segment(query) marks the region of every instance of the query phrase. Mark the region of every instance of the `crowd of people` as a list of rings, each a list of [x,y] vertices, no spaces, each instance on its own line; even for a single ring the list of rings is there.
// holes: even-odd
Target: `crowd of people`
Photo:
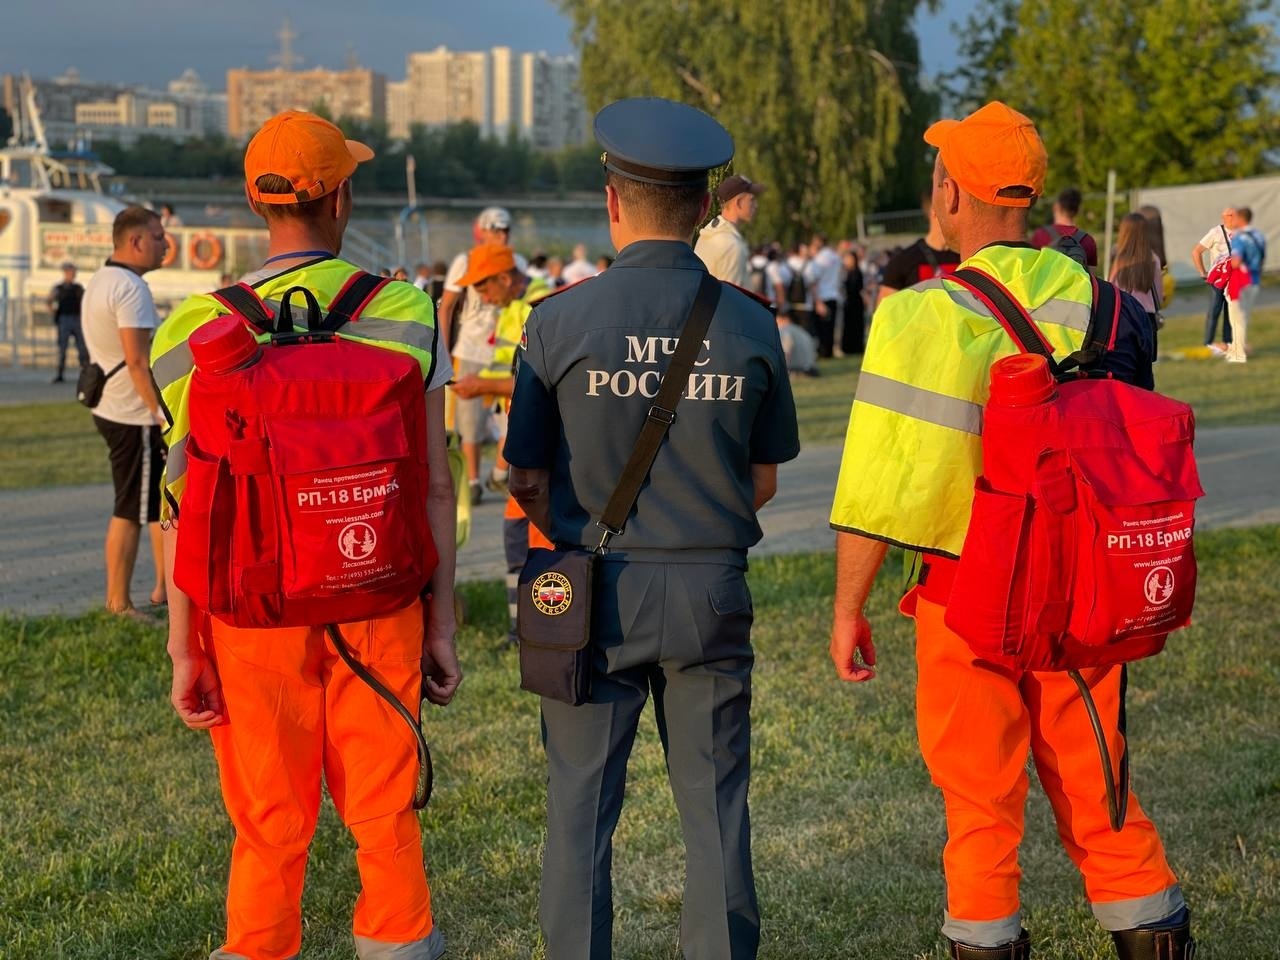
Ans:
[[[714,217],[707,174],[733,157],[733,138],[712,118],[681,104],[650,98],[607,106],[595,121],[607,175],[606,206],[617,262],[577,246],[569,259],[516,253],[509,210],[489,206],[475,218],[472,247],[451,260],[369,277],[337,256],[353,202],[349,176],[372,153],[317,116],[291,110],[272,119],[249,145],[245,163],[250,203],[270,232],[268,258],[241,280],[274,312],[302,285],[340,319],[352,285],[370,282],[358,323],[326,331],[412,357],[425,388],[425,435],[399,435],[431,467],[423,582],[407,607],[342,625],[356,657],[396,689],[407,710],[451,701],[462,678],[454,647],[455,506],[502,495],[511,644],[527,650],[517,616],[523,571],[533,551],[596,551],[585,659],[590,693],[575,705],[544,694],[541,717],[548,764],[548,827],[539,915],[549,958],[609,957],[612,925],[610,854],[636,722],[650,695],[656,703],[689,858],[681,941],[686,957],[754,958],[760,940],[747,815],[752,604],[745,577],[747,551],[762,536],[756,513],[777,491],[777,467],[800,453],[791,378],[819,376],[823,358],[866,353],[830,524],[839,532],[830,654],[840,678],[860,683],[874,677],[875,650],[863,608],[889,543],[920,551],[926,567],[902,606],[918,622],[921,752],[946,800],[948,901],[943,930],[954,959],[1022,960],[1030,951],[1017,892],[1027,750],[1052,778],[1042,777],[1096,915],[1125,959],[1193,957],[1189,912],[1154,827],[1133,799],[1124,829],[1106,830],[1097,765],[1065,676],[1017,671],[977,659],[944,621],[950,566],[964,538],[981,430],[970,423],[993,361],[1010,351],[991,316],[947,285],[962,260],[1004,280],[1055,346],[1080,349],[1099,245],[1078,223],[1080,192],[1058,194],[1051,223],[1032,229],[1028,213],[1044,188],[1046,154],[1031,121],[999,102],[928,131],[938,162],[921,202],[929,228],[915,243],[884,251],[817,233],[789,246],[746,242],[763,184],[735,174],[716,185]],[[152,602],[167,602],[174,707],[188,727],[211,730],[228,811],[236,828],[225,940],[213,958],[286,958],[299,952],[303,869],[324,775],[362,850],[354,929],[359,955],[435,959],[444,949],[432,917],[417,821],[401,794],[417,768],[411,746],[320,624],[238,627],[194,606],[174,577],[181,508],[211,469],[192,432],[194,345],[228,309],[225,297],[193,296],[160,327],[144,278],[166,251],[161,215],[134,206],[116,218],[113,257],[80,292],[71,269],[50,299],[59,323],[105,380],[93,417],[109,448],[117,499],[106,541],[109,609],[134,615],[128,587],[142,527],[148,527],[159,563]],[[1109,280],[1124,293],[1105,367],[1118,378],[1149,389],[1168,266],[1158,211],[1148,207],[1122,218]],[[1230,320],[1222,353],[1239,363],[1266,247],[1247,208],[1231,208],[1191,254],[1204,274],[1220,273]],[[1113,665],[1088,672],[1114,748],[1123,740],[1123,672]],[[622,524],[604,520],[652,429],[658,432]],[[665,362],[676,355],[690,370],[667,408],[658,405]],[[572,605],[568,581],[534,594],[546,609]],[[446,463],[450,434],[459,440],[463,482],[455,490]],[[341,548],[353,563],[375,546],[368,531]],[[986,174],[997,141],[1014,184]],[[684,341],[686,326],[715,317],[706,339]],[[261,565],[237,569],[241,585],[273,575]],[[364,773],[358,789],[342,773],[348,764]],[[487,472],[481,457],[492,441],[498,454]]]

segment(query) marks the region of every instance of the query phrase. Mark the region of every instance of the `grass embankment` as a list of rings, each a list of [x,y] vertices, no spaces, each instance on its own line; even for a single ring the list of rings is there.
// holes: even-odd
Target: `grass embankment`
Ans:
[[[1228,365],[1220,360],[1162,360],[1157,366],[1157,388],[1194,406],[1200,428],[1280,422],[1280,309],[1259,310],[1250,328],[1251,357],[1248,366]],[[0,407],[0,490],[107,482],[111,481],[103,444],[86,409],[69,402]],[[857,357],[822,362],[823,377],[794,382],[802,441],[805,445],[842,442],[856,385]],[[1173,317],[1161,335],[1161,353],[1201,344],[1203,320],[1197,316]]]
[[[0,620],[0,810],[0,953],[10,960],[125,960],[204,957],[218,943],[231,833],[222,810],[208,737],[181,729],[167,706],[167,667],[160,633],[90,615],[79,619]],[[757,560],[750,574],[757,608],[753,824],[766,960],[843,960],[940,957],[942,805],[918,757],[912,715],[914,671],[909,623],[895,614],[893,576],[882,578],[872,599],[882,674],[870,684],[852,688],[835,680],[825,654],[833,571],[829,553]],[[1131,667],[1130,722],[1135,789],[1159,825],[1190,900],[1206,956],[1251,960],[1274,957],[1280,932],[1280,771],[1280,660],[1274,640],[1280,629],[1280,528],[1209,533],[1198,541],[1202,573],[1196,625],[1175,637],[1164,655]],[[467,585],[473,620],[458,638],[467,677],[455,705],[426,715],[438,769],[437,795],[423,819],[437,913],[456,959],[538,958],[536,904],[544,795],[536,700],[519,692],[514,655],[498,648],[505,626],[501,586]],[[636,750],[615,858],[618,958],[674,958],[683,870],[679,831],[651,713],[646,715]],[[1076,874],[1058,845],[1047,802],[1036,788],[1029,802],[1023,895],[1038,957],[1053,960],[1111,958],[1110,941],[1091,921]],[[326,799],[309,869],[304,954],[313,960],[350,958],[349,917],[358,882],[351,843]]]

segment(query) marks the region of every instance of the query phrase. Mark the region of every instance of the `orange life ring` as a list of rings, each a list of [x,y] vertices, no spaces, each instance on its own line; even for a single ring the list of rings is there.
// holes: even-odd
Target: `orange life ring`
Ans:
[[[166,244],[166,251],[161,262],[161,267],[170,267],[176,261],[179,250],[179,245],[173,234],[166,232],[165,238]]]
[[[213,233],[198,233],[191,237],[188,248],[188,259],[192,268],[202,270],[212,269],[220,263],[223,253],[223,248],[220,240]]]

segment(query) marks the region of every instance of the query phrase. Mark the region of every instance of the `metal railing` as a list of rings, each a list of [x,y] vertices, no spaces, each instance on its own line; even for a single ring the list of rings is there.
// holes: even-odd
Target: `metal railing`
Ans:
[[[15,368],[54,369],[57,365],[58,330],[46,299],[36,296],[19,298],[6,296],[4,279],[0,277],[0,363]],[[160,317],[166,317],[177,305],[177,301],[157,300],[156,304]],[[68,361],[74,368],[76,363],[75,348],[70,346]]]

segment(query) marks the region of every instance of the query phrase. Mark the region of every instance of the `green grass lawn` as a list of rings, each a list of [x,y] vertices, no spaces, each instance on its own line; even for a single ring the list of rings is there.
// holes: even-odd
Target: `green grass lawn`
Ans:
[[[167,666],[160,633],[94,616],[0,621],[0,955],[9,960],[202,958],[218,941],[231,834],[220,801],[208,738],[181,728],[167,706]],[[918,757],[912,715],[913,659],[909,622],[893,613],[894,584],[884,577],[872,597],[882,674],[868,686],[846,686],[835,679],[825,654],[833,573],[829,553],[755,560],[750,574],[757,608],[753,809],[755,859],[762,906],[764,959],[827,960],[940,957],[942,805]],[[1161,829],[1194,911],[1205,958],[1274,958],[1280,935],[1280,663],[1280,527],[1210,533],[1198,539],[1202,576],[1196,625],[1174,637],[1166,654],[1131,668],[1129,720],[1136,792]],[[536,898],[544,795],[536,700],[519,692],[514,656],[498,647],[505,628],[500,585],[467,585],[473,620],[458,638],[467,677],[455,705],[426,714],[437,765],[437,795],[422,820],[438,918],[451,943],[450,958],[537,958]],[[678,828],[651,714],[645,715],[614,858],[619,960],[674,959],[683,863]],[[1058,844],[1046,800],[1033,788],[1023,855],[1026,919],[1039,957],[1054,960],[1112,957],[1109,939],[1093,925],[1074,871]],[[350,959],[349,914],[357,888],[352,844],[326,800],[308,873],[304,957]]]

